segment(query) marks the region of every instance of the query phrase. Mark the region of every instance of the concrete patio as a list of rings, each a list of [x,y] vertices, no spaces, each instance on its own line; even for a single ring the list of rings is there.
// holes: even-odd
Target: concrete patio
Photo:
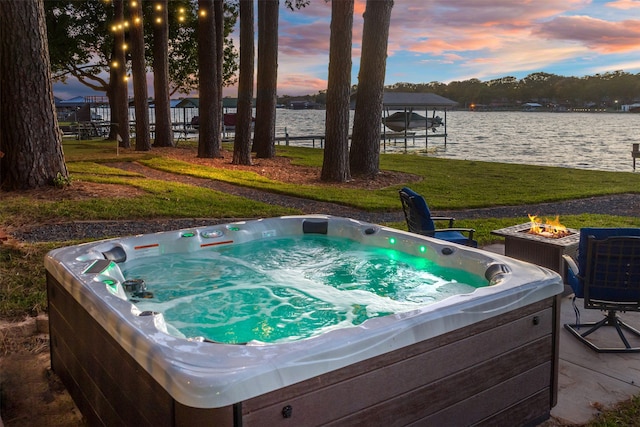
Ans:
[[[562,326],[560,336],[560,359],[558,389],[558,402],[551,412],[552,417],[564,424],[584,424],[597,415],[601,410],[610,408],[617,403],[624,401],[640,393],[640,353],[615,354],[611,353],[598,353],[586,346]],[[589,336],[590,339],[600,345],[622,346],[614,328],[604,327]],[[561,326],[566,323],[575,323],[576,319],[572,303],[573,295],[562,296],[561,314]],[[577,299],[576,304],[580,310],[580,322],[597,321],[602,319],[604,313],[597,310],[587,310],[583,308],[583,299]],[[621,313],[620,317],[627,323],[640,330],[640,313]],[[627,338],[632,346],[640,346],[640,340],[627,333]]]
[[[603,410],[607,409],[640,393],[640,353],[615,354],[611,353],[598,353],[586,346],[563,327],[567,323],[576,323],[576,316],[573,305],[573,294],[562,296],[561,313],[558,395],[558,402],[551,412],[552,418],[560,425],[581,425],[590,421]],[[618,347],[623,345],[614,329],[608,327],[604,327],[589,336],[590,340],[601,346],[611,346]],[[598,310],[584,309],[582,299],[576,299],[576,305],[580,311],[580,323],[601,320],[605,313]],[[620,317],[628,324],[640,331],[640,313],[621,313]],[[496,244],[483,248],[488,251],[504,254],[504,245]],[[627,338],[632,346],[640,346],[640,339],[626,333]]]

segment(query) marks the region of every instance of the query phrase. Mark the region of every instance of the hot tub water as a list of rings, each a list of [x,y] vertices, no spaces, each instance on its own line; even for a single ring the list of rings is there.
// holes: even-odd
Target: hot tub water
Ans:
[[[216,342],[232,343],[293,341],[321,334],[329,330],[357,325],[370,318],[414,310],[452,295],[471,293],[478,287],[487,286],[486,279],[461,270],[441,267],[432,261],[393,249],[372,247],[344,238],[319,235],[306,235],[298,237],[275,238],[249,244],[215,247],[205,251],[173,254],[130,261],[122,265],[125,278],[142,278],[153,297],[149,299],[132,298],[139,309],[162,313],[169,333],[177,336],[191,338],[199,337]]]
[[[52,366],[92,425],[254,426],[263,425],[469,425],[480,423],[495,425],[537,425],[548,417],[557,397],[559,298],[564,286],[559,275],[545,268],[495,254],[352,219],[320,215],[307,215],[264,219],[106,240],[52,250],[45,258],[47,284]],[[168,320],[172,305],[188,312],[199,304],[208,309],[200,316],[208,320],[240,322],[237,329],[227,333],[180,329],[197,323],[184,317]],[[324,332],[304,338],[297,325],[318,318]],[[275,337],[277,329],[290,329],[291,338],[266,343],[257,341]],[[131,286],[126,279],[147,280],[147,288]],[[181,337],[205,336],[240,345]],[[336,250],[345,250],[346,262],[336,262]],[[367,247],[367,258],[360,258],[360,244]],[[426,271],[438,276],[425,284]],[[199,294],[183,293],[190,288],[204,291]],[[143,263],[151,266],[147,272],[138,269]],[[177,279],[180,269],[189,280]],[[286,246],[300,238],[301,246]],[[247,330],[261,334],[239,336]],[[352,294],[367,298],[350,301]],[[303,311],[312,302],[313,312]],[[190,256],[204,255],[199,262]]]

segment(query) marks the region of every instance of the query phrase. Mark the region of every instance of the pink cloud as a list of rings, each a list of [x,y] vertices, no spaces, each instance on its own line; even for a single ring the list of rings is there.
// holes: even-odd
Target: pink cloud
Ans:
[[[548,39],[573,41],[582,43],[592,49],[605,53],[624,52],[640,48],[640,20],[628,20],[617,22],[611,22],[584,16],[573,16],[571,17],[559,17],[541,25],[534,31],[535,35]]]
[[[318,21],[311,24],[297,25],[284,24],[280,26],[280,33],[278,42],[279,52],[285,55],[307,55],[311,56],[319,54],[327,54],[329,47],[329,26],[326,22]]]
[[[476,0],[403,0],[395,2],[392,12],[388,53],[392,65],[388,67],[387,75],[402,78],[403,74],[413,74],[415,66],[426,66],[425,73],[429,74],[428,66],[441,70],[445,65],[454,70],[450,75],[457,79],[463,74],[479,78],[492,75],[544,69],[550,65],[604,53],[622,52],[637,48],[640,43],[640,21],[632,20],[617,22],[571,15],[603,10],[591,0],[494,0],[490,2],[480,2]],[[326,72],[329,50],[331,3],[319,0],[294,13],[297,19],[282,19],[280,26],[279,93],[292,95],[313,93],[326,88]],[[366,5],[366,0],[356,0],[354,11],[353,42],[353,67],[356,74],[360,57],[363,15]],[[640,7],[640,0],[616,0],[605,3],[612,8],[625,9]],[[393,57],[401,57],[404,64],[402,68],[394,69]],[[610,9],[608,15],[613,15],[614,11]]]
[[[550,17],[572,10],[578,9],[588,4],[590,0],[568,0],[561,2],[555,0],[521,1],[503,0],[495,0],[489,3],[470,0],[425,0],[421,2],[410,2],[408,6],[401,2],[396,2],[392,13],[392,25],[396,24],[400,27],[420,29],[425,32],[431,31],[435,28],[452,32],[480,27],[511,28],[520,28],[527,27],[533,21]]]
[[[331,2],[315,1],[308,6],[293,13],[303,15],[305,19],[303,23],[281,21],[279,29],[279,52],[285,55],[306,55],[311,56],[319,54],[328,56],[330,35]],[[366,0],[357,0],[354,5],[354,19],[352,39],[354,50],[358,48],[361,42],[362,32],[363,14],[366,7]]]
[[[409,52],[418,55],[428,55],[430,59],[420,62],[432,64],[455,64],[462,69],[474,67],[476,76],[485,72],[491,74],[500,73],[499,69],[512,70],[525,70],[545,67],[552,63],[586,55],[595,51],[601,54],[627,52],[640,48],[640,19],[615,22],[581,16],[562,16],[592,5],[590,0],[572,0],[561,2],[554,0],[522,1],[500,0],[489,3],[470,0],[425,0],[421,2],[396,3],[393,10],[389,52],[390,56],[402,52]],[[640,7],[640,0],[618,0],[607,4],[607,6],[626,9]]]
[[[624,10],[627,10],[635,8],[640,8],[640,1],[636,0],[618,0],[614,1],[611,1],[605,4],[608,7]]]
[[[501,47],[505,40],[500,37],[475,35],[474,37],[475,32],[466,34],[458,34],[455,38],[443,39],[438,38],[418,40],[402,44],[394,44],[393,49],[401,49],[416,53],[435,55],[445,55],[451,52],[460,52],[487,49],[497,49]]]
[[[389,55],[401,51],[405,51],[433,56],[446,55],[455,52],[498,52],[520,41],[531,37],[531,29],[537,22],[586,5],[589,0],[569,0],[561,3],[554,0],[522,1],[503,0],[493,1],[488,6],[486,2],[467,0],[426,0],[422,2],[412,2],[407,5],[398,1],[393,9],[390,36]]]
[[[278,95],[281,96],[285,95],[294,96],[316,93],[327,88],[327,81],[323,79],[317,78],[310,75],[298,74],[281,74],[278,79]]]

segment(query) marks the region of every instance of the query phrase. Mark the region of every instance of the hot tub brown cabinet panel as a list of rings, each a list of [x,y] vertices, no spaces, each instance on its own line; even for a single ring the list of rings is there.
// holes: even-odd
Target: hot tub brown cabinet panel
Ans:
[[[62,379],[80,409],[91,425],[216,426],[305,426],[328,425],[342,426],[465,425],[535,425],[547,419],[556,399],[557,379],[558,297],[550,297],[513,311],[354,364],[232,405],[205,409],[189,407],[174,400],[96,321],[49,273],[47,279],[49,297],[52,368]]]
[[[325,425],[402,426],[411,424],[436,426],[484,424],[489,425],[535,425],[549,417],[549,413],[556,400],[557,362],[557,310],[553,298],[504,315],[371,359],[242,403],[242,425]]]

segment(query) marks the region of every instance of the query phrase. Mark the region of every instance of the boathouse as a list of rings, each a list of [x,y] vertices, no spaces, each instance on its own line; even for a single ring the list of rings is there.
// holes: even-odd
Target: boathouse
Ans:
[[[457,102],[433,93],[407,92],[396,92],[385,90],[383,97],[383,112],[382,123],[391,116],[393,112],[400,112],[410,116],[414,113],[420,114],[424,113],[425,123],[427,130],[425,133],[425,149],[428,149],[428,139],[437,137],[443,138],[445,149],[447,140],[447,111],[459,104]],[[408,126],[405,126],[400,135],[404,140],[406,145],[409,138],[415,139],[415,135]],[[385,126],[383,126],[383,140],[392,139],[398,136],[398,132],[392,132]],[[427,122],[436,119],[436,117],[440,119],[441,126],[435,127],[430,126]],[[435,116],[438,112],[442,112],[444,117]]]

